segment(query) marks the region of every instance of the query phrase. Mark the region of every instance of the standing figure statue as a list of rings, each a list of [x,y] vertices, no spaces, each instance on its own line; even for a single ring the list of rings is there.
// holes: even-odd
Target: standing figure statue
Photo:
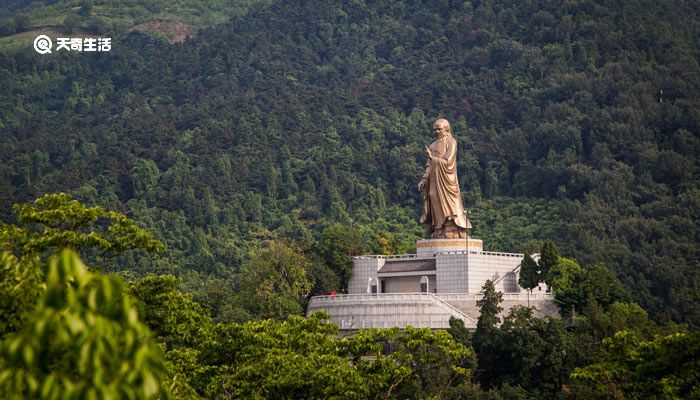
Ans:
[[[466,216],[462,205],[456,165],[457,141],[452,137],[450,123],[444,119],[438,119],[433,126],[436,139],[430,146],[426,148],[427,160],[425,171],[419,182],[418,187],[423,196],[423,211],[419,222],[425,225],[432,238],[437,239],[467,238],[471,224]]]

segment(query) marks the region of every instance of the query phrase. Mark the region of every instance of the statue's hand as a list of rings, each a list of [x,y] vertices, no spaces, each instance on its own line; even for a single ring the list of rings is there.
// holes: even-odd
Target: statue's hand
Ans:
[[[423,192],[425,187],[425,180],[420,180],[418,184],[418,187],[419,191]]]

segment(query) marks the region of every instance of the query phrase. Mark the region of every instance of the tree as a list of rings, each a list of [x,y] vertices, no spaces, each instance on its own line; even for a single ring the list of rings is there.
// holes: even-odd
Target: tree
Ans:
[[[529,392],[534,398],[552,398],[556,396],[572,368],[566,360],[567,352],[572,345],[569,341],[561,319],[548,317],[542,318],[534,317],[532,308],[514,307],[504,319],[503,324],[494,332],[488,355],[490,359],[489,368],[484,370],[480,369],[480,381],[491,387],[499,387],[505,384],[518,385]]]
[[[455,317],[451,316],[449,320],[449,327],[447,331],[450,333],[454,340],[467,346],[470,345],[469,332],[465,326],[463,320]]]
[[[92,4],[90,1],[86,0],[82,0],[80,3],[80,8],[78,12],[78,14],[84,17],[90,16],[92,11]]]
[[[503,294],[496,291],[493,282],[487,280],[482,288],[482,298],[477,301],[477,306],[480,307],[480,315],[477,321],[477,328],[474,337],[475,343],[478,336],[483,336],[497,327],[501,320],[498,315],[504,310],[499,304],[503,301]]]
[[[404,214],[415,214],[420,197],[414,187],[429,122],[427,116],[441,114],[452,121],[463,157],[458,168],[464,194],[485,212],[475,216],[475,229],[490,248],[507,250],[532,240],[555,238],[560,249],[569,251],[583,263],[606,262],[654,317],[666,316],[700,326],[700,302],[696,298],[698,192],[697,156],[700,151],[696,121],[698,76],[695,13],[692,7],[662,0],[647,8],[634,3],[602,9],[594,2],[557,2],[538,9],[529,2],[510,2],[502,8],[480,2],[444,2],[426,7],[420,2],[403,2],[391,8],[384,2],[368,2],[359,13],[338,2],[276,3],[250,16],[234,16],[227,29],[207,30],[190,41],[191,53],[167,47],[149,35],[131,31],[119,47],[121,56],[90,64],[83,59],[63,60],[58,70],[53,63],[35,63],[23,53],[3,52],[0,61],[4,79],[0,111],[0,137],[0,212],[5,218],[9,202],[52,188],[69,188],[120,211],[135,195],[129,173],[141,158],[154,160],[164,170],[157,184],[171,195],[145,191],[146,207],[156,215],[177,214],[187,223],[175,232],[166,217],[153,223],[172,244],[188,243],[196,224],[215,235],[241,236],[253,230],[274,231],[285,214],[303,225],[316,240],[337,214],[349,213],[357,225],[361,215],[396,217],[391,207],[383,211],[382,197]],[[74,7],[81,1],[63,2],[39,12],[30,6],[25,13],[45,19],[85,27],[102,18],[107,26],[127,24],[119,14],[142,15],[145,8],[132,2],[115,7],[102,0],[96,18],[81,18]],[[210,1],[200,7],[172,7],[171,14],[194,23],[219,20],[221,3],[254,3]],[[181,256],[185,270],[213,270],[226,263],[203,248]],[[266,195],[244,201],[245,193],[265,193],[267,161],[280,172],[277,202]],[[222,221],[200,210],[206,187]],[[440,51],[452,54],[439,65],[425,61]],[[481,188],[506,196],[479,202]],[[13,32],[17,12],[3,15]],[[265,24],[279,18],[301,22],[297,24]],[[87,107],[63,107],[68,97]],[[256,154],[259,143],[267,143],[265,155]],[[41,161],[33,156],[34,150],[49,156]],[[240,79],[225,79],[223,72],[235,73]],[[227,50],[211,55],[212,42],[219,48]],[[70,95],[73,81],[83,89]],[[591,41],[590,32],[597,32],[600,42]],[[688,71],[685,77],[663,71]],[[65,71],[82,71],[75,78]],[[690,30],[667,29],[677,25]]]
[[[310,277],[314,283],[311,295],[322,295],[327,294],[333,291],[340,293],[343,287],[340,283],[340,280],[337,274],[332,270],[331,270],[321,257],[312,253],[308,255],[310,263]]]
[[[606,308],[617,301],[626,302],[630,300],[631,296],[616,276],[603,263],[596,263],[583,269],[575,260],[560,258],[559,262],[550,268],[549,275],[551,287],[555,293],[555,303],[559,306],[562,316],[569,316],[573,309],[580,314],[588,303],[589,299],[593,299],[604,308]]]
[[[16,32],[20,33],[29,30],[31,24],[30,20],[28,16],[24,14],[19,14],[14,17],[14,19],[16,27]]]
[[[450,388],[469,384],[473,359],[471,351],[461,343],[454,341],[451,335],[444,331],[433,331],[426,328],[420,329],[409,326],[402,331],[392,330],[385,332],[377,332],[381,342],[394,350],[387,357],[384,363],[396,363],[398,372],[403,367],[411,373],[403,379],[389,386],[386,397],[392,394],[392,386],[396,385],[396,398],[429,398],[438,396]],[[393,375],[398,377],[400,372]]]
[[[78,251],[90,248],[96,250],[103,256],[112,256],[130,249],[143,249],[151,253],[163,251],[165,247],[160,241],[153,239],[152,234],[139,228],[133,221],[121,213],[106,210],[101,207],[87,207],[63,192],[56,194],[48,194],[30,204],[15,204],[13,208],[19,221],[23,226],[11,225],[0,222],[0,250],[6,250],[19,257],[30,255],[49,253],[68,247]]]
[[[480,307],[480,314],[477,322],[477,326],[472,339],[473,346],[477,356],[478,368],[476,375],[480,380],[482,371],[489,371],[492,367],[492,361],[491,354],[494,336],[497,330],[497,327],[501,320],[499,316],[503,309],[500,305],[503,296],[501,292],[496,292],[494,284],[488,279],[482,288],[482,298],[477,301],[477,306]]]
[[[298,248],[281,241],[269,241],[263,247],[249,251],[248,259],[242,267],[239,286],[240,290],[239,298],[245,309],[258,318],[272,318],[283,319],[291,315],[300,315],[303,311],[302,305],[313,287],[313,282],[309,279],[310,273],[310,262]]]
[[[543,277],[546,283],[550,286],[549,270],[558,263],[560,257],[559,252],[555,245],[552,241],[547,240],[543,243],[542,250],[541,250],[539,263],[538,263],[541,276]]]
[[[336,289],[347,288],[348,282],[352,273],[353,263],[351,256],[359,255],[363,253],[364,249],[361,236],[357,230],[343,225],[339,223],[336,223],[327,227],[323,232],[319,241],[318,249],[321,257],[331,270],[337,274],[340,280],[340,287]]]
[[[595,392],[607,398],[682,399],[700,398],[700,392],[700,332],[684,333],[676,333],[664,336],[659,335],[650,341],[641,340],[636,333],[629,331],[619,331],[611,338],[603,340],[604,353],[600,362],[581,368],[577,368],[571,375],[576,382],[583,385],[592,385]]]
[[[138,158],[136,161],[134,166],[131,171],[131,175],[134,193],[135,197],[145,199],[150,202],[155,202],[161,195],[160,189],[158,186],[158,181],[161,177],[161,173],[157,165],[153,160],[149,160]]]
[[[71,34],[75,32],[77,28],[81,27],[81,18],[74,14],[69,14],[64,18],[63,25],[63,29],[66,34]]]
[[[17,27],[15,19],[7,18],[3,18],[5,19],[0,19],[0,35],[5,36],[11,35],[17,32]]]
[[[0,391],[11,398],[110,398],[151,399],[167,396],[163,383],[163,362],[161,352],[149,339],[150,333],[147,327],[139,321],[134,299],[127,294],[125,284],[116,277],[90,272],[73,251],[67,250],[49,259],[46,274],[46,288],[28,321],[20,331],[5,338],[0,345]]]
[[[528,295],[539,283],[541,277],[539,273],[539,266],[532,258],[529,254],[525,254],[524,258],[520,265],[520,270],[519,277],[518,281],[519,285],[528,290]],[[529,296],[528,298],[528,306],[529,304]]]
[[[14,332],[20,329],[29,313],[34,307],[42,291],[43,272],[36,258],[19,259],[8,252],[1,252],[0,257],[0,339],[10,332]]]
[[[603,263],[597,262],[583,269],[583,275],[577,283],[579,290],[579,295],[576,306],[580,310],[581,306],[585,301],[583,296],[593,296],[602,306],[607,307],[616,302],[629,302],[631,299],[631,294],[623,285],[614,273]]]
[[[273,320],[251,321],[243,324],[221,325],[216,326],[217,339],[203,350],[202,361],[207,367],[199,380],[198,391],[208,398],[279,398],[283,399],[300,398],[316,399],[367,398],[370,393],[361,370],[347,361],[339,342],[334,336],[339,331],[336,325],[326,323],[327,314],[317,313],[308,318],[294,316],[283,322]]]
[[[195,347],[197,343],[208,340],[212,335],[213,324],[211,319],[200,305],[192,300],[191,294],[181,292],[176,288],[182,281],[171,275],[164,275],[160,276],[150,275],[135,282],[130,285],[130,292],[132,296],[140,301],[142,319],[152,331],[154,339],[167,345],[167,349],[175,348],[184,346]]]
[[[129,292],[138,300],[139,311],[144,322],[151,330],[154,339],[160,343],[166,351],[165,357],[166,383],[174,398],[193,399],[200,398],[195,388],[202,384],[199,372],[204,366],[200,360],[203,356],[202,352],[208,348],[210,342],[215,339],[215,325],[200,305],[193,301],[190,294],[181,292],[177,287],[181,281],[172,275],[157,276],[151,275],[130,284]]]
[[[185,393],[189,397],[217,398],[348,399],[381,398],[424,398],[438,396],[449,391],[472,387],[470,382],[472,353],[466,346],[453,340],[447,332],[408,327],[404,330],[394,329],[364,329],[351,337],[339,338],[337,325],[329,323],[328,314],[319,311],[308,318],[293,315],[285,321],[271,319],[234,324],[215,324],[207,338],[186,344],[182,342],[167,352],[166,357],[170,384],[175,385],[178,393]],[[169,315],[180,313],[168,309],[165,303],[156,301],[152,310]],[[181,304],[188,308],[186,299]]]
[[[571,353],[572,357],[578,360],[577,365],[593,364],[600,361],[602,341],[620,331],[632,331],[642,339],[653,339],[655,335],[664,331],[648,318],[647,313],[636,303],[615,302],[606,309],[600,306],[595,299],[591,296],[582,313],[578,314],[571,329],[572,334],[577,345],[575,350],[576,354]]]
[[[163,250],[165,245],[152,238],[151,234],[137,227],[134,222],[123,214],[105,210],[100,207],[87,207],[63,194],[43,196],[32,204],[15,205],[14,209],[22,226],[0,223],[0,257],[2,264],[0,271],[0,319],[0,336],[18,330],[23,324],[28,312],[34,307],[39,296],[43,291],[45,276],[38,259],[68,247],[86,252],[96,250],[105,255],[114,255],[125,250],[139,248],[152,252]]]

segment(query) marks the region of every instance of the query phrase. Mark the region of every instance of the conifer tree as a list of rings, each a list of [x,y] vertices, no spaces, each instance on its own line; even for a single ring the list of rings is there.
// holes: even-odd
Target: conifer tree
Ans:
[[[522,262],[521,262],[519,278],[518,282],[520,286],[530,291],[537,286],[540,281],[539,268],[538,264],[535,262],[529,254],[525,254]]]
[[[555,244],[551,241],[545,241],[543,244],[540,257],[539,264],[540,273],[544,281],[550,286],[549,272],[552,267],[558,263],[560,258],[560,254]]]
[[[519,285],[528,290],[528,308],[529,306],[529,294],[531,294],[533,288],[537,287],[541,279],[539,268],[538,264],[535,262],[529,254],[525,254],[520,267],[520,272],[518,281]]]
[[[503,296],[501,292],[497,292],[493,283],[488,279],[482,288],[483,297],[477,301],[477,306],[480,307],[480,315],[477,321],[477,326],[472,339],[473,347],[477,355],[478,371],[491,370],[491,359],[489,349],[492,345],[498,329],[497,327],[501,321],[499,314],[503,309],[500,305]]]

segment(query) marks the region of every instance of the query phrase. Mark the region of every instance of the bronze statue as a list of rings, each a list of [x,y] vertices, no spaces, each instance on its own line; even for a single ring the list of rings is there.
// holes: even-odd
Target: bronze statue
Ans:
[[[451,134],[451,129],[448,121],[444,119],[438,119],[433,126],[436,139],[430,146],[426,147],[427,161],[425,171],[419,182],[418,187],[423,195],[423,211],[419,222],[425,225],[432,238],[438,239],[467,238],[471,224],[465,214],[462,204],[456,166],[457,143]]]

